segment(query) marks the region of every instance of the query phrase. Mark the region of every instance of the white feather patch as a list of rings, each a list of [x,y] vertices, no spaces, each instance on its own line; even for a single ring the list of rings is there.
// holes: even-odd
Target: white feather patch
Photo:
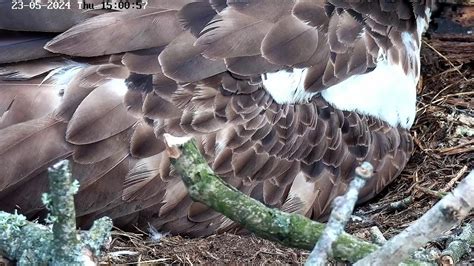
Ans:
[[[358,113],[370,115],[381,119],[394,126],[411,127],[415,117],[416,111],[416,87],[417,79],[413,76],[405,74],[400,66],[391,64],[385,59],[378,62],[376,68],[372,71],[366,74],[360,75],[355,75],[321,92],[322,97],[338,109],[349,111],[357,111]],[[276,102],[281,104],[292,103],[300,103],[309,101],[316,93],[308,93],[304,91],[303,81],[306,75],[306,70],[297,70],[292,73],[284,71],[268,74],[263,80],[264,87],[271,95]]]
[[[338,109],[357,112],[363,114],[370,115],[385,121],[393,126],[399,126],[410,129],[414,121],[416,113],[416,85],[419,79],[420,67],[420,51],[421,35],[427,26],[427,19],[420,17],[417,21],[418,40],[414,39],[412,35],[407,33],[402,33],[402,39],[408,54],[416,63],[417,69],[410,69],[406,75],[401,66],[390,62],[385,55],[381,53],[375,69],[367,74],[355,75],[321,92],[322,97]],[[316,93],[305,92],[303,83],[307,73],[307,69],[294,69],[293,72],[282,70],[275,73],[269,73],[262,75],[263,85],[277,103],[282,104],[308,102]],[[429,8],[426,13],[429,18]]]
[[[167,144],[171,147],[171,146],[180,145],[185,143],[189,141],[192,137],[177,137],[167,133],[163,134],[163,135]]]
[[[89,64],[79,63],[73,61],[69,61],[71,62],[66,66],[58,68],[52,71],[44,78],[43,82],[51,79],[57,88],[61,95],[64,90],[66,90],[72,80],[78,75],[80,71],[90,66]],[[108,84],[112,85],[115,89],[115,92],[120,96],[124,96],[128,89],[125,83],[125,80],[121,79],[109,79]]]
[[[390,63],[386,60],[378,62],[376,67],[373,71],[366,74],[353,76],[348,79],[329,88],[321,93],[324,99],[335,106],[337,108],[348,111],[352,111],[373,116],[383,120],[393,126],[401,126],[409,129],[413,123],[416,112],[416,85],[417,81],[412,77],[406,75],[401,67]]]
[[[267,73],[262,75],[262,79],[264,87],[271,95],[274,100],[279,104],[292,103],[298,103],[308,101],[318,93],[309,93],[304,90],[304,80],[306,76],[307,69],[299,69],[295,68],[293,71],[281,70],[277,72],[271,73]]]

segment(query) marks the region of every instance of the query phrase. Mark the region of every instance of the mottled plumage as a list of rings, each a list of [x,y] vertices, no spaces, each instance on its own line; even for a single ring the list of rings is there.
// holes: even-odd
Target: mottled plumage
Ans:
[[[361,193],[360,202],[366,201],[378,193],[402,171],[413,149],[409,128],[414,116],[414,89],[419,76],[420,36],[428,20],[427,10],[432,2],[383,1],[289,0],[280,1],[158,0],[141,10],[123,10],[116,12],[43,11],[36,13],[22,12],[13,16],[14,11],[2,8],[0,12],[0,179],[0,209],[10,211],[17,207],[31,218],[45,214],[39,196],[47,189],[47,167],[65,158],[71,161],[73,175],[82,184],[76,200],[78,222],[81,227],[90,225],[93,220],[104,215],[112,216],[117,226],[128,228],[154,226],[160,230],[196,236],[206,235],[236,227],[231,221],[201,204],[192,202],[183,183],[175,174],[166,150],[166,135],[196,138],[209,165],[232,186],[272,207],[302,214],[315,219],[323,219],[328,213],[331,201],[345,190],[357,163],[368,161],[375,166],[375,176]],[[366,83],[385,79],[390,72],[399,82],[380,83],[380,87]],[[393,104],[385,104],[384,93],[394,97]]]

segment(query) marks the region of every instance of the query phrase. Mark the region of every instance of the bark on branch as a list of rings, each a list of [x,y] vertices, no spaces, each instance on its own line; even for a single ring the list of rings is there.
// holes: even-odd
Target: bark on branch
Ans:
[[[222,181],[211,169],[201,154],[194,140],[191,140],[180,147],[181,154],[171,162],[186,185],[191,198],[204,204],[223,214],[252,232],[264,238],[279,242],[288,246],[311,250],[322,234],[324,229],[325,225],[311,220],[297,214],[289,214],[276,209],[270,209],[260,202],[249,197]],[[474,176],[472,172],[454,191],[447,196],[405,232],[393,238],[382,248],[378,249],[378,246],[356,238],[346,233],[341,234],[333,244],[331,257],[340,261],[357,262],[358,265],[376,265],[397,264],[403,261],[412,265],[422,265],[426,263],[409,258],[410,254],[427,242],[439,236],[461,221],[469,212],[474,205]],[[413,226],[418,227],[422,226],[414,231]]]
[[[373,175],[373,167],[369,162],[365,162],[355,170],[355,177],[350,183],[347,191],[344,195],[336,197],[332,203],[333,209],[321,237],[310,254],[305,264],[307,266],[313,265],[316,266],[322,266],[326,265],[328,256],[332,251],[332,246],[334,242],[344,231],[346,225],[350,218],[356,204],[360,190],[364,187],[366,183]]]
[[[372,265],[397,264],[401,262],[415,250],[423,246],[429,241],[434,239],[458,224],[468,215],[474,206],[474,171],[472,171],[455,189],[441,200],[419,219],[401,233],[391,239],[382,247],[375,252],[353,265]]]
[[[202,156],[196,145],[194,139],[184,144],[181,149],[183,154],[176,159],[172,159],[172,163],[186,185],[192,199],[203,203],[207,205],[260,236],[293,247],[311,250],[323,232],[325,225],[311,220],[297,214],[289,214],[276,209],[270,209],[260,202],[249,197],[222,181],[212,170]],[[362,258],[377,248],[377,246],[354,237],[344,232],[334,243],[332,257],[339,260],[354,262]]]
[[[19,265],[41,265],[45,264],[60,265],[83,264],[91,261],[90,253],[97,255],[105,240],[109,238],[112,227],[112,220],[106,217],[96,220],[90,230],[78,233],[76,229],[74,201],[73,196],[78,190],[78,182],[72,180],[67,164],[59,163],[49,169],[49,178],[50,194],[43,194],[43,201],[50,212],[47,219],[53,226],[45,226],[29,221],[22,215],[0,212],[0,253],[10,259],[18,261]]]

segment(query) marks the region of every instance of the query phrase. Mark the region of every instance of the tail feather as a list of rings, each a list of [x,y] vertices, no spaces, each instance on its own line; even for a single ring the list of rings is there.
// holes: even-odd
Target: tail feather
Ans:
[[[13,125],[42,117],[50,113],[59,104],[60,98],[58,90],[51,84],[43,83],[41,78],[35,78],[35,79],[24,81],[0,81],[0,129],[3,129]]]
[[[0,64],[11,63],[37,59],[56,56],[54,54],[47,51],[43,48],[46,43],[51,40],[54,35],[50,34],[40,33],[20,33],[4,32],[0,30],[2,37],[0,40],[0,54],[3,56],[0,56]],[[1,15],[0,15],[0,21],[3,19]],[[0,8],[0,14],[2,10]],[[0,22],[0,26],[2,23]]]
[[[16,188],[7,193],[0,192],[0,209],[9,212],[13,212],[17,210],[24,215],[31,219],[36,218],[40,215],[39,214],[44,212],[45,207],[42,201],[42,194],[48,191],[48,171],[44,171],[39,174],[28,179],[24,184],[20,186],[16,186]]]
[[[82,189],[75,197],[76,215],[80,217],[100,210],[117,200],[121,200],[122,194],[123,181],[125,176],[129,170],[128,159],[125,159],[98,178],[88,186]]]
[[[4,191],[15,188],[34,176],[47,169],[48,166],[71,155],[72,153],[72,146],[67,143],[64,139],[66,128],[66,123],[49,116],[44,117],[14,125],[0,130],[0,172],[2,177],[0,180],[0,191]]]

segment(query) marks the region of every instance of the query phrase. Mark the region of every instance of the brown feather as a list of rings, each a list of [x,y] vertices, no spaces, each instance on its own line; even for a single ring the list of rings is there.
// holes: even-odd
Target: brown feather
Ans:
[[[56,37],[47,44],[45,48],[52,52],[78,56],[84,56],[89,57],[123,52],[162,46],[167,44],[173,40],[182,30],[176,18],[176,11],[169,11],[151,8],[146,10],[123,12],[114,12],[101,15],[89,19],[84,22],[73,27]]]
[[[127,152],[121,151],[101,161],[91,164],[81,164],[71,160],[71,168],[72,176],[77,179],[80,183],[80,191],[95,183],[99,179],[106,175],[128,158]]]
[[[49,72],[55,69],[65,65],[65,61],[63,59],[53,58],[43,58],[45,59],[40,59],[26,62],[0,66],[0,80],[25,80],[32,79],[38,76]]]
[[[274,22],[278,21],[282,17],[290,14],[294,4],[294,0],[281,0],[277,1],[269,0],[227,0],[227,4],[236,10],[244,14],[269,21]]]
[[[51,164],[56,162],[69,156],[72,151],[70,146],[65,142],[63,138],[66,126],[64,123],[48,116],[14,125],[0,130],[0,170],[2,174],[0,181],[0,192],[9,188],[11,189],[43,171]],[[21,162],[21,167],[12,167],[19,162]]]
[[[149,186],[151,181],[156,178],[159,179],[160,161],[163,155],[157,155],[139,160],[126,176],[123,184],[124,188],[122,198],[124,200],[130,202],[139,198],[144,198],[144,195],[139,195],[138,192],[145,186]]]
[[[0,30],[2,37],[0,40],[0,64],[18,62],[22,61],[38,59],[46,57],[51,57],[55,55],[49,52],[43,48],[46,43],[51,40],[53,36],[49,34],[31,33],[26,33],[22,34],[7,32],[3,32]]]
[[[188,30],[197,38],[206,25],[216,14],[215,10],[212,7],[208,2],[195,2],[188,4],[181,9],[177,14],[177,16],[181,25],[184,29]]]
[[[88,144],[100,141],[108,138],[125,130],[133,125],[137,121],[134,117],[127,113],[125,106],[123,105],[122,98],[114,92],[114,87],[109,84],[104,84],[90,93],[80,104],[69,122],[66,134],[66,139],[70,142],[76,144]]]
[[[11,125],[42,117],[52,112],[61,99],[56,88],[49,84],[44,84],[40,86],[41,79],[36,79],[34,80],[26,81],[4,82],[0,81],[0,129],[5,128]]]
[[[248,16],[228,8],[222,12],[203,29],[200,37],[196,40],[195,45],[203,49],[203,54],[211,58],[235,57],[240,56],[250,56],[260,54],[260,44],[270,28],[272,24],[263,20]]]
[[[47,192],[49,187],[48,173],[49,172],[45,171],[33,177],[27,181],[10,192],[6,193],[2,193],[2,198],[0,198],[0,209],[8,212],[13,213],[16,211],[28,217],[28,219],[34,219],[38,217],[40,213],[45,211],[45,207],[42,200],[42,196],[46,190]]]
[[[269,72],[273,72],[279,70],[280,66],[271,63],[260,55],[253,56],[246,56],[242,57],[226,58],[225,62],[228,69],[234,73],[241,75],[248,75],[248,76],[257,74],[261,74]]]
[[[156,1],[152,1],[148,2],[149,7],[164,9],[171,10],[179,10],[183,8],[187,4],[195,2],[199,2],[201,0],[160,0]]]
[[[310,26],[316,27],[317,26],[322,26],[328,24],[329,19],[326,15],[325,9],[326,1],[320,0],[297,0],[295,5],[293,8],[292,12],[296,17],[304,22]]]
[[[75,197],[76,216],[82,216],[96,211],[105,207],[114,201],[121,198],[122,194],[123,180],[129,170],[128,161],[124,159],[123,161],[111,169],[104,175],[96,181],[82,190]]]
[[[97,14],[93,12],[84,12],[78,9],[77,5],[71,4],[71,9],[50,9],[45,7],[38,9],[34,8],[34,9],[27,8],[17,9],[12,8],[13,2],[3,1],[0,4],[0,29],[4,29],[22,31],[54,32],[61,32]]]
[[[161,70],[158,59],[158,55],[163,51],[164,47],[160,47],[158,48],[154,48],[146,49],[130,52],[125,53],[122,59],[122,63],[132,72],[142,74],[154,74],[162,71]]]
[[[165,48],[159,57],[159,61],[162,67],[163,73],[167,76],[180,82],[191,82],[201,80],[225,71],[226,69],[224,62],[220,60],[211,60],[204,58],[201,54],[203,47],[198,47],[194,46],[195,37],[187,31],[179,36]]]
[[[143,112],[146,117],[154,119],[165,118],[167,119],[180,117],[182,111],[179,109],[170,102],[157,95],[157,94],[153,92],[147,94],[143,106]]]
[[[123,153],[127,153],[129,149],[128,141],[130,138],[131,130],[129,129],[103,140],[99,141],[95,143],[84,145],[75,145],[74,148],[73,158],[75,162],[83,164],[91,164],[96,163],[105,159],[115,154]]]
[[[287,65],[294,65],[305,62],[314,54],[317,48],[318,38],[318,33],[316,29],[309,26],[292,16],[287,16],[274,25],[263,41],[262,46],[262,50],[264,57],[274,64]]]
[[[144,121],[138,123],[134,131],[130,141],[130,151],[132,156],[140,158],[149,157],[160,153],[166,149],[166,145],[162,139],[155,136],[154,131],[152,126],[148,125]]]

